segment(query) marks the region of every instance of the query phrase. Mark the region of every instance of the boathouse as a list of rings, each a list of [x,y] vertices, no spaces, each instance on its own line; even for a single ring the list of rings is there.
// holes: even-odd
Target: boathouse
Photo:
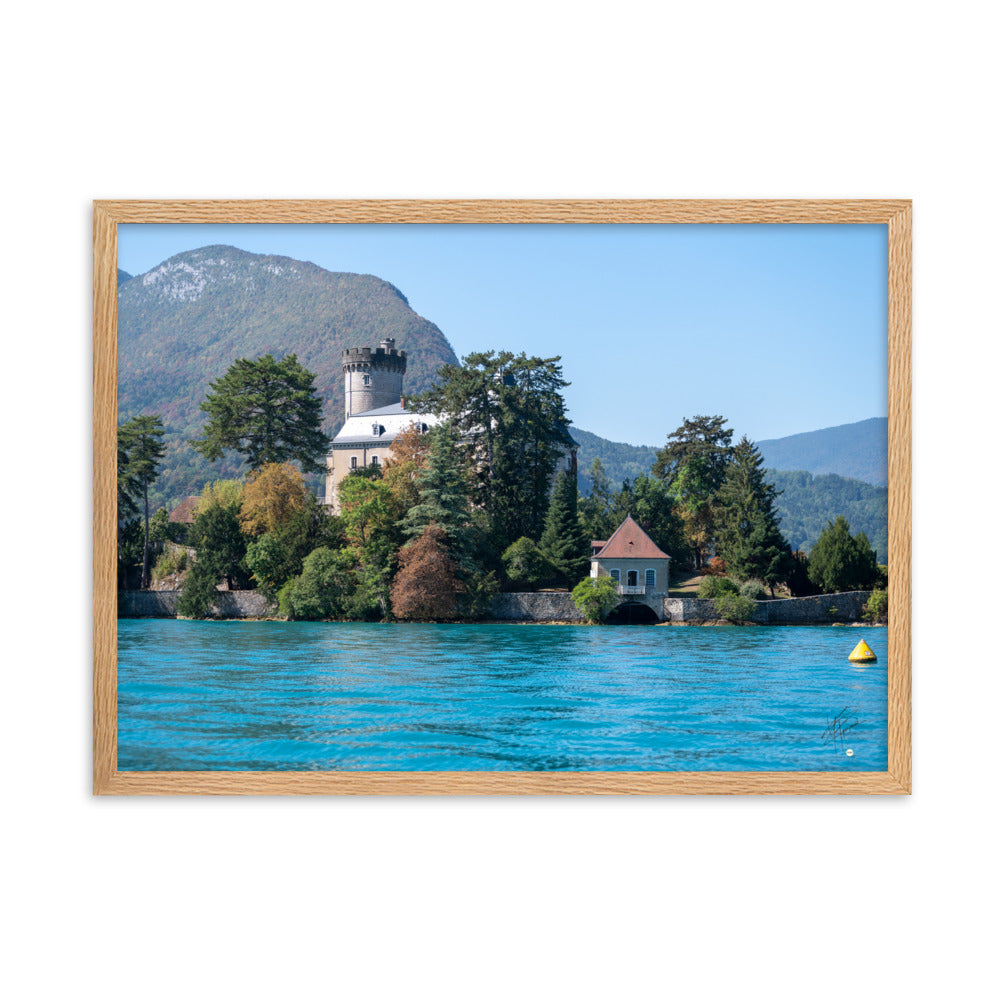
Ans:
[[[609,576],[615,581],[617,592],[622,599],[616,612],[619,616],[631,618],[636,614],[647,617],[640,609],[649,609],[659,622],[664,620],[664,599],[668,596],[670,556],[661,550],[629,515],[607,541],[592,541],[591,577]]]

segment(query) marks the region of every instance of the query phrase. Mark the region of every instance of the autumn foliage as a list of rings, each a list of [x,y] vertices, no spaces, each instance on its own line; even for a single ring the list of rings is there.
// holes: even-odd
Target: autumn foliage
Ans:
[[[458,577],[458,566],[446,548],[447,535],[435,522],[428,524],[420,536],[400,550],[399,557],[400,566],[392,585],[391,598],[393,611],[397,618],[416,621],[451,620],[459,616],[458,596],[464,589]]]
[[[286,523],[297,513],[305,509],[307,494],[302,475],[296,466],[286,463],[269,463],[252,472],[243,492],[239,518],[242,529],[251,534],[261,534],[275,531]]]

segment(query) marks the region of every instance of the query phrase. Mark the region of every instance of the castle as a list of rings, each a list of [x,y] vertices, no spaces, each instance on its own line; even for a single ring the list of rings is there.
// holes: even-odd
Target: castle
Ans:
[[[351,471],[364,466],[383,466],[392,455],[392,444],[401,433],[414,425],[423,432],[441,422],[434,413],[411,412],[405,409],[403,382],[407,363],[406,350],[396,350],[394,338],[384,338],[374,350],[370,347],[352,348],[343,351],[342,364],[345,381],[345,423],[334,439],[326,460],[325,505],[338,513],[337,486]],[[576,478],[576,447],[574,443],[563,456],[559,466]]]
[[[343,352],[342,365],[345,381],[345,423],[334,439],[326,461],[325,504],[338,511],[337,486],[352,470],[365,466],[382,466],[392,455],[392,444],[398,435],[413,425],[424,431],[440,422],[434,414],[406,411],[402,390],[407,361],[405,350],[396,351],[394,338],[384,338],[376,349],[365,347],[348,349]]]

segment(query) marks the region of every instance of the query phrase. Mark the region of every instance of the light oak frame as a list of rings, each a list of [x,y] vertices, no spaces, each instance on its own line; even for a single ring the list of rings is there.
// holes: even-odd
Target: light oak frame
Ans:
[[[905,200],[611,200],[589,201],[442,200],[316,201],[311,200],[99,201],[94,202],[93,492],[94,514],[93,589],[93,790],[95,794],[353,794],[357,795],[604,794],[906,794],[911,792],[911,386],[912,204]],[[117,335],[117,225],[122,223],[716,223],[885,224],[888,228],[889,453],[889,571],[888,770],[884,772],[305,772],[122,772],[117,770],[116,513]]]

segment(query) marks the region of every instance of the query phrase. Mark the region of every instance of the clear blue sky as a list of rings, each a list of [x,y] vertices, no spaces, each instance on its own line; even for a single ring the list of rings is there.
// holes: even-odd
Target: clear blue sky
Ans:
[[[119,225],[119,266],[132,275],[144,273],[176,253],[215,243],[310,261],[329,270],[376,274],[401,289],[415,311],[439,326],[459,356],[478,350],[500,349],[562,359],[569,417],[576,426],[616,441],[660,446],[686,416],[723,414],[736,434],[760,440],[887,415],[887,227],[869,225]]]

